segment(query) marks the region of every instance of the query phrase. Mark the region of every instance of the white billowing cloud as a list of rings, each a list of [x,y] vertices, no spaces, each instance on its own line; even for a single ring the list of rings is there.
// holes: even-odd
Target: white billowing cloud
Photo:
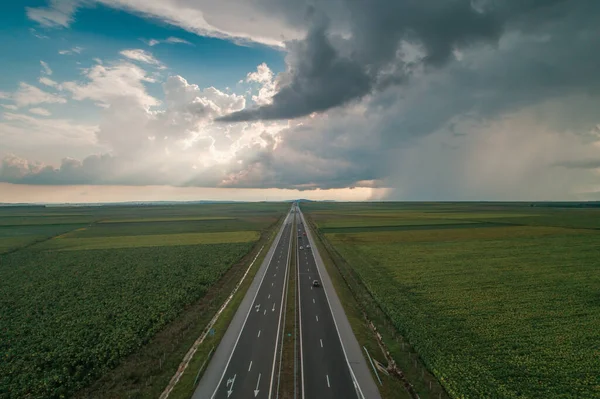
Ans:
[[[168,37],[167,39],[161,40],[155,39],[151,39],[146,42],[151,47],[162,43],[173,44],[182,44],[193,45],[193,44],[186,40],[180,38],[174,37]]]
[[[127,62],[123,62],[112,66],[106,66],[98,64],[85,71],[85,76],[88,81],[84,83],[72,82],[66,82],[62,84],[64,89],[71,92],[75,100],[80,100],[89,99],[101,104],[117,106],[125,99],[145,109],[160,104],[157,99],[148,94],[144,86],[144,82],[155,82],[143,69],[133,64]]]
[[[128,49],[120,52],[120,54],[132,60],[141,62],[157,66],[162,67],[162,63],[159,61],[150,53],[141,49]]]
[[[82,161],[68,160],[55,167],[14,159],[8,162],[11,170],[18,165],[26,165],[21,171],[18,178],[4,178],[5,181],[18,182],[58,184],[156,184],[208,186],[216,187],[222,184],[229,172],[229,164],[236,161],[238,152],[248,146],[263,145],[276,139],[269,138],[286,128],[288,124],[258,122],[254,123],[224,124],[213,122],[214,118],[243,109],[246,103],[245,96],[221,91],[213,87],[202,88],[188,82],[182,76],[171,76],[163,84],[164,96],[163,109],[151,110],[160,103],[146,92],[144,84],[149,78],[144,70],[130,63],[123,62],[112,66],[97,65],[85,71],[84,82],[66,82],[61,84],[65,91],[72,93],[74,100],[88,99],[105,105],[100,123],[94,130],[95,145],[104,147],[112,155],[99,157],[95,156],[81,157]],[[25,115],[11,114],[0,127],[0,145],[2,138],[1,132],[7,132],[5,139],[20,136],[15,132],[23,130],[23,124],[44,123]],[[11,142],[6,148],[13,148],[18,144]],[[29,127],[30,131],[40,130]],[[36,165],[33,169],[27,165]]]
[[[272,98],[276,91],[276,84],[274,80],[274,75],[270,68],[264,62],[257,67],[257,71],[249,73],[246,78],[246,82],[255,82],[260,84],[261,86],[257,95],[252,95],[252,100],[259,106],[272,103]]]
[[[11,104],[0,104],[0,106],[1,106],[6,109],[12,110],[16,110],[19,108],[15,105]]]
[[[47,63],[43,61],[40,61],[40,63],[42,67],[42,73],[48,75],[52,75],[52,73],[53,73],[51,69]]]
[[[189,84],[182,76],[172,76],[167,79],[163,86],[165,93],[165,100],[169,108],[178,108],[187,105],[197,106],[201,103],[212,118],[217,117],[224,113],[231,112],[228,110],[242,110],[245,106],[245,98],[240,95],[224,93],[213,87],[201,89],[196,84]]]
[[[38,79],[38,80],[40,83],[50,87],[59,88],[60,88],[60,85],[56,82],[55,81],[44,76],[43,76]]]
[[[81,52],[85,49],[77,46],[67,50],[61,50],[57,53],[61,55],[66,55],[81,54]]]
[[[51,115],[50,111],[49,111],[46,109],[38,107],[34,107],[36,108],[31,108],[30,107],[29,112],[37,115],[45,116],[49,116]]]
[[[66,103],[66,99],[56,94],[46,92],[36,87],[26,83],[21,82],[18,89],[11,97],[11,98],[19,108],[20,107],[44,103]]]
[[[37,22],[44,27],[56,28],[57,27],[68,27],[74,19],[74,15],[78,1],[79,0],[50,0],[48,7],[42,7],[36,8],[30,7],[26,7],[26,13],[29,19]]]

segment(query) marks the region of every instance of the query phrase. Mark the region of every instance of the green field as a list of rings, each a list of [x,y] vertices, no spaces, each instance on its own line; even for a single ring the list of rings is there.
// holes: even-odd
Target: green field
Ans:
[[[600,398],[600,230],[600,209],[533,208],[526,204],[398,204],[390,203],[356,204],[356,212],[351,211],[354,204],[335,204],[311,203],[302,206],[306,213],[322,230],[326,238],[352,267],[394,326],[416,349],[429,370],[434,372],[452,398]],[[328,223],[362,219],[355,227],[375,226],[381,216],[381,226],[389,226],[398,221],[421,219],[428,225],[427,229],[420,228],[382,231],[353,231],[351,223],[344,225],[345,231],[333,231]],[[478,225],[435,226],[431,221],[449,220],[474,221],[500,224],[483,228],[470,228]]]
[[[199,301],[213,284],[254,247],[255,242],[288,210],[288,204],[201,204],[203,205],[74,207],[49,208],[39,207],[7,207],[0,210],[0,279],[0,398],[57,398],[70,396],[118,365],[120,361],[143,346],[190,305]],[[142,379],[142,370],[135,370],[130,379]],[[121,219],[117,224],[101,222]]]

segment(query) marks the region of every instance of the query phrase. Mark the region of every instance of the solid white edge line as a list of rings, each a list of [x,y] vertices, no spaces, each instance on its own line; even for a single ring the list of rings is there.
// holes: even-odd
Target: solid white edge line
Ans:
[[[355,376],[349,361],[339,330],[335,317],[333,313],[327,292],[328,291],[324,289],[325,294],[332,317],[336,330],[344,355],[346,361],[352,377],[353,381],[356,385],[362,399],[366,399]],[[321,280],[322,281],[321,273],[320,272],[318,263],[316,259],[315,251],[312,251],[313,256],[318,273]],[[306,229],[308,239],[311,244],[315,248],[309,229]],[[300,216],[305,225],[306,222],[302,212],[300,210]],[[335,287],[331,288],[335,290]],[[315,250],[318,251],[318,249]]]
[[[301,372],[301,383],[302,399],[305,399],[304,376],[303,352],[302,329],[301,301],[300,288],[300,267],[297,267],[297,280],[298,300],[297,305],[299,314],[300,338],[300,350]],[[297,261],[298,266],[299,264],[299,250],[296,251]],[[298,208],[297,213],[299,212],[299,206]]]
[[[252,301],[248,312],[245,318],[233,348],[231,352],[222,374],[216,387],[212,395],[211,394],[211,399],[214,398],[222,382],[234,352],[237,346],[240,337],[245,327],[248,318],[253,308],[252,304],[253,305],[259,292],[265,277],[267,273],[274,254],[281,239],[285,230],[286,221],[291,214],[290,211],[284,220],[281,230],[278,234],[277,241],[273,250],[265,271],[261,279],[261,281],[256,291]]]
[[[288,253],[287,260],[286,269],[284,277],[284,284],[280,308],[280,312],[277,331],[276,338],[272,369],[270,382],[269,393],[268,398],[270,399],[272,395],[273,381],[277,356],[277,350],[279,342],[279,334],[282,323],[281,322],[283,312],[284,304],[284,300],[287,296],[287,278],[289,270],[290,259],[291,251],[291,242],[292,230],[290,227],[290,237],[288,237],[289,244],[288,247]],[[294,226],[293,225],[293,221],[289,222]],[[282,349],[283,347],[283,341],[282,343]]]

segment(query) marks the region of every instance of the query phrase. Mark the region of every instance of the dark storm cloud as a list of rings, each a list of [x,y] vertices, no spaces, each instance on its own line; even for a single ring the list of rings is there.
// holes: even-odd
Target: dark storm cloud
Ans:
[[[240,121],[262,119],[284,119],[304,116],[316,111],[323,111],[360,98],[374,90],[382,90],[391,85],[406,81],[416,66],[426,69],[442,67],[451,59],[454,51],[482,42],[495,43],[508,25],[526,22],[531,25],[545,22],[536,19],[541,16],[549,19],[559,17],[551,13],[536,15],[539,11],[567,1],[565,0],[517,0],[501,2],[460,0],[347,0],[340,3],[350,15],[348,30],[351,37],[343,38],[330,32],[323,20],[336,19],[335,15],[323,15],[323,9],[316,6],[313,19],[319,21],[313,24],[305,40],[287,44],[290,51],[286,83],[281,84],[272,104],[253,109],[236,112],[218,119],[222,121]],[[408,61],[398,56],[402,42],[410,43],[418,47],[423,54],[417,61]]]

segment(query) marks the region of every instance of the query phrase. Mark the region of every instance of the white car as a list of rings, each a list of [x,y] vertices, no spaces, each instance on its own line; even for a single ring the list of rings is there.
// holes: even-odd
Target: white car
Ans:
[[[306,246],[307,249],[311,247],[310,246],[308,243]]]
[[[299,249],[302,250],[303,250],[303,246],[300,246]]]

